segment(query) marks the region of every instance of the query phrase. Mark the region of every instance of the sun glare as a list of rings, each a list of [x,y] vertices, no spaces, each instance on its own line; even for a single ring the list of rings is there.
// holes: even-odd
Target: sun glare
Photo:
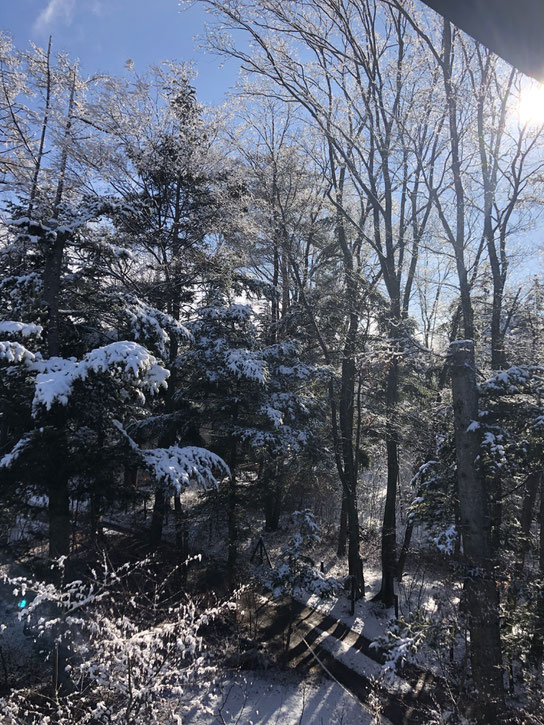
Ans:
[[[518,114],[519,112],[519,119],[522,124],[544,124],[544,85],[540,84],[535,84],[523,89],[520,96]]]

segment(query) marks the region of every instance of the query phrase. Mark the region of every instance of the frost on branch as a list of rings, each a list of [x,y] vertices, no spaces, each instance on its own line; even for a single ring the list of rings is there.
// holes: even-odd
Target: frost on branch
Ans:
[[[421,610],[417,610],[406,619],[402,617],[397,620],[392,620],[386,634],[373,641],[370,646],[383,652],[385,656],[385,661],[382,667],[382,676],[386,682],[392,683],[401,668],[406,664],[415,662],[417,654],[425,642],[429,633],[429,622],[427,616]]]
[[[218,485],[218,479],[230,475],[230,471],[226,463],[217,455],[203,448],[192,446],[181,447],[172,446],[165,449],[141,450],[140,454],[145,466],[159,482],[178,491],[186,489],[192,481],[205,489]]]
[[[42,405],[49,411],[54,403],[66,405],[72,392],[75,381],[85,381],[91,373],[109,374],[121,379],[136,388],[143,398],[142,390],[155,395],[161,387],[166,387],[166,380],[169,376],[169,372],[159,364],[155,357],[139,344],[127,341],[119,341],[91,351],[80,361],[73,359],[53,358],[34,364],[38,372],[36,379],[36,388],[33,403],[34,408]]]
[[[9,468],[21,455],[27,451],[32,442],[35,437],[35,433],[31,432],[19,440],[11,451],[3,456],[0,460],[0,468]]]
[[[433,540],[439,550],[448,555],[451,555],[454,551],[455,545],[459,537],[456,526],[452,524],[444,531],[439,533]]]
[[[225,363],[227,368],[235,378],[247,380],[262,383],[266,382],[267,374],[266,365],[264,360],[258,358],[253,352],[243,349],[229,350],[225,356]]]
[[[166,357],[172,338],[179,340],[190,340],[192,336],[188,329],[172,316],[156,308],[135,296],[127,293],[114,292],[107,295],[107,299],[118,308],[118,314],[122,323],[127,327],[128,336],[157,351],[161,356]]]
[[[219,456],[204,448],[193,446],[181,447],[174,445],[167,448],[141,449],[124,428],[119,421],[114,419],[112,423],[122,435],[128,445],[129,450],[142,466],[152,475],[155,480],[166,488],[180,492],[186,489],[191,483],[195,483],[206,489],[218,485],[220,479],[231,474],[229,467]]]
[[[268,366],[261,353],[255,349],[255,343],[258,338],[258,332],[252,320],[255,314],[250,306],[237,304],[228,305],[220,293],[214,300],[217,304],[199,309],[197,319],[189,325],[195,341],[193,349],[186,357],[186,361],[204,368],[207,380],[214,384],[235,381],[263,384],[268,380]]]
[[[0,323],[0,336],[5,336],[10,337],[14,336],[29,337],[33,335],[40,336],[43,330],[42,326],[32,323],[26,323],[15,321],[4,321]]]
[[[544,391],[544,367],[535,365],[533,366],[514,366],[498,373],[494,376],[480,385],[480,390],[483,394],[493,392],[512,394],[527,392],[530,390]]]
[[[0,361],[11,363],[31,362],[35,360],[35,355],[18,342],[0,341]]]
[[[0,701],[0,714],[12,721],[35,725],[51,722],[108,725],[142,722],[157,725],[180,722],[179,714],[184,698],[198,698],[200,689],[205,692],[214,670],[207,655],[201,629],[234,606],[231,602],[203,610],[185,596],[172,602],[169,588],[173,575],[158,579],[145,561],[112,569],[105,556],[102,571],[93,572],[89,582],[75,581],[59,586],[22,577],[5,580],[14,588],[15,597],[24,596],[29,602],[20,614],[36,637],[47,646],[54,639],[68,646],[66,674],[73,686],[64,696],[54,700],[31,698],[26,690],[15,691]],[[149,595],[142,589],[135,593],[131,581],[133,577],[154,581]]]

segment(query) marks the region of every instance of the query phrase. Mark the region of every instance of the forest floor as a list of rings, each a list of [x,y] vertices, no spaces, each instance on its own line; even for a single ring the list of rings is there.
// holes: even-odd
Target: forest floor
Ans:
[[[371,601],[380,586],[380,568],[376,552],[371,550],[365,565],[366,597],[356,602],[354,614],[350,613],[349,595],[343,592],[329,600],[310,595],[299,598],[288,652],[283,651],[288,626],[286,604],[270,602],[265,616],[259,604],[253,603],[254,610],[260,609],[260,615],[245,623],[252,632],[250,641],[259,645],[274,665],[265,673],[259,671],[253,674],[254,689],[245,681],[247,703],[242,722],[275,722],[275,704],[264,720],[262,704],[252,705],[252,697],[260,698],[263,685],[275,682],[273,678],[290,673],[302,677],[298,685],[291,683],[288,695],[282,692],[283,683],[275,695],[267,695],[267,702],[281,703],[285,695],[293,712],[299,712],[299,718],[293,717],[293,722],[327,722],[364,723],[368,722],[401,723],[431,723],[452,704],[448,697],[447,675],[440,666],[441,659],[422,657],[419,666],[409,665],[403,668],[401,677],[383,677],[383,656],[370,644],[386,633],[395,612]],[[419,552],[409,563],[408,571],[398,588],[399,614],[406,616],[419,607],[435,613],[444,604],[434,598],[438,590],[444,593],[441,565]],[[261,535],[266,543],[266,549],[273,563],[292,533],[286,519],[278,531],[253,535],[241,542],[239,564],[246,574],[251,572],[251,556]],[[210,531],[209,520],[201,525],[198,515],[189,536],[212,561],[220,561],[225,551],[220,526]],[[308,717],[303,695],[310,686],[307,677],[314,678],[310,688],[325,688],[328,694],[324,702],[336,703],[328,716],[325,710],[316,721]],[[323,569],[328,576],[345,577],[346,562],[331,554],[335,544],[325,538],[314,553],[316,562],[323,561]],[[231,719],[231,706],[240,713],[241,689],[234,671],[224,673],[225,681],[234,683],[231,704],[222,714],[225,723],[237,722],[236,718]],[[167,525],[164,534],[165,543],[173,542],[173,530]],[[457,591],[449,593],[449,606],[457,606]],[[118,531],[128,530],[127,523],[109,523]],[[348,719],[340,719],[347,706],[350,702]],[[216,717],[222,701],[216,695]],[[243,666],[252,666],[251,655]],[[290,723],[281,716],[278,721]],[[257,708],[263,719],[257,717]]]
[[[280,667],[269,661],[270,667],[256,671],[242,669],[238,666],[220,666],[213,685],[205,694],[185,699],[171,709],[180,713],[184,723],[192,725],[255,725],[273,723],[280,725],[370,725],[375,722],[389,725],[389,721],[370,711],[346,688],[333,679],[329,679],[320,667],[298,667],[296,662],[289,663],[286,658]],[[0,636],[0,662],[2,670],[0,696],[8,691],[11,686],[32,688],[33,684],[48,676],[48,669],[44,659],[19,617],[20,594],[15,595],[13,585],[2,582],[0,586],[0,617],[5,627]],[[31,572],[30,567],[12,561],[0,567],[0,577],[28,576]],[[298,643],[294,637],[293,647]]]
[[[327,601],[308,596],[296,604],[294,625],[288,650],[284,649],[287,625],[285,603],[271,603],[258,622],[254,619],[250,642],[258,645],[264,653],[263,663],[234,658],[222,666],[214,687],[208,694],[205,709],[200,699],[183,707],[183,721],[195,725],[231,723],[326,724],[429,723],[436,705],[432,693],[442,684],[432,665],[409,669],[385,684],[382,675],[383,656],[369,645],[385,633],[393,612],[369,601],[380,585],[378,561],[366,561],[367,597],[355,603],[355,612],[351,616],[348,596],[344,593]],[[17,617],[17,601],[5,585],[0,590],[0,611],[7,627],[0,642],[2,656],[19,686],[24,672],[26,680],[43,665]],[[433,607],[433,583],[439,575],[434,564],[431,572],[420,555],[413,563],[399,591],[399,607],[404,615],[417,606]],[[201,592],[210,587],[219,596],[224,583],[220,575],[221,567],[215,569],[217,540],[222,538],[220,529],[209,535],[210,547],[204,546],[206,562],[194,568],[193,579]],[[109,546],[128,545],[128,533],[134,533],[131,546],[137,556],[139,532],[145,534],[145,526],[134,526],[134,516],[120,516],[104,524]],[[331,541],[325,540],[315,554],[317,563],[322,559],[325,572],[332,576],[345,575],[345,562],[331,555]],[[273,562],[290,535],[289,524],[285,523],[280,531],[265,535],[267,549]],[[253,534],[241,548],[240,565],[246,572],[250,570],[250,557],[257,541]],[[173,543],[173,533],[167,526],[164,533],[164,543],[167,550]],[[21,566],[9,567],[11,575],[26,573]],[[208,538],[198,534],[198,525],[192,535],[201,544]]]
[[[208,698],[208,713],[203,713],[200,705],[184,709],[183,722],[189,725],[269,725],[375,725],[390,725],[388,720],[372,712],[364,706],[338,683],[319,676],[303,677],[297,673],[276,671],[260,672],[246,671],[226,676]]]
[[[227,723],[238,721],[231,718],[233,709],[245,718],[238,722],[275,722],[292,722],[281,715],[284,699],[298,718],[293,715],[293,722],[349,722],[415,723],[430,723],[448,708],[447,683],[434,662],[422,661],[419,666],[409,665],[403,668],[402,677],[392,676],[384,680],[382,667],[385,657],[370,644],[387,632],[393,612],[370,600],[380,586],[379,566],[368,567],[368,562],[364,573],[367,581],[367,597],[356,602],[354,614],[350,613],[350,599],[345,592],[328,600],[313,596],[300,597],[293,610],[294,620],[290,644],[285,651],[285,642],[291,604],[284,602],[276,602],[253,592],[243,602],[246,632],[250,637],[250,646],[257,644],[265,654],[265,661],[273,666],[265,673],[261,670],[245,677],[243,688],[234,674],[225,673],[225,682],[233,684],[232,697],[221,715]],[[430,571],[421,553],[414,561],[399,588],[399,608],[406,617],[413,607],[424,606],[431,611],[438,606],[433,597],[439,583],[440,572],[435,563]],[[324,687],[328,694],[323,701],[335,705],[329,714],[326,709],[314,721],[304,703],[308,686],[313,691]],[[317,562],[322,556],[324,572],[332,576],[345,575],[345,562],[330,554],[330,542],[323,542],[323,549],[315,551]],[[287,525],[282,530],[266,535],[267,549],[273,562],[290,535]],[[303,677],[297,685],[290,683],[288,694],[283,692],[283,681],[275,695],[275,678],[283,674]],[[254,539],[242,549],[240,566],[247,568],[256,543]],[[270,686],[266,700],[270,709],[265,719],[263,705],[253,703],[253,696],[260,700],[264,685]],[[247,657],[234,658],[237,665],[247,667],[257,661],[256,652],[250,651]],[[215,718],[223,701],[215,695]],[[110,526],[118,531],[126,530],[124,525],[110,522]],[[349,719],[342,720],[346,712],[349,703]],[[165,543],[170,538],[166,530]],[[311,687],[307,677],[313,678]]]

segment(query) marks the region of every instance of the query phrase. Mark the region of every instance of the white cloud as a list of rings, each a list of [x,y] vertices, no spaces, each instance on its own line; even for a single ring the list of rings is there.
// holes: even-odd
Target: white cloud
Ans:
[[[33,25],[34,32],[43,34],[49,32],[54,24],[58,22],[68,25],[72,22],[75,10],[75,0],[48,0],[46,7],[42,11],[36,19]]]

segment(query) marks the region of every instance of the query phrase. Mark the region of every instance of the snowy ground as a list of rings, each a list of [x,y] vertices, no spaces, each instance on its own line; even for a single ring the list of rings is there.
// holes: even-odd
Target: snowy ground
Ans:
[[[319,724],[388,722],[372,719],[372,715],[356,698],[332,680],[301,681],[298,674],[269,671],[251,674],[227,674],[224,682],[208,698],[208,714],[202,714],[199,697],[189,704],[182,721],[196,725],[230,723],[248,724],[275,723],[288,725],[296,723]],[[380,588],[380,572],[376,556],[365,562],[366,598],[355,603],[355,613],[351,616],[349,599],[345,593],[328,600],[312,596],[303,599],[308,606],[343,622],[354,632],[372,640],[384,635],[393,612],[371,602],[371,598]],[[407,575],[398,592],[401,615],[420,605],[429,610],[435,609],[433,591],[438,583],[436,565],[430,568],[424,563],[425,556],[409,559]],[[363,654],[351,652],[351,640],[342,641],[323,630],[316,642],[353,671],[380,680],[381,666]],[[0,593],[0,613],[8,627],[4,634],[4,653],[18,661],[19,666],[27,667],[31,662],[21,662],[22,651],[30,659],[36,658],[35,652],[31,653],[16,616],[13,599],[5,591]],[[193,538],[198,533],[200,548],[210,555],[220,546],[225,550],[221,524],[211,527],[211,519],[194,522]],[[315,563],[322,561],[327,575],[342,576],[346,574],[346,562],[331,554],[331,541],[324,541],[315,553]],[[273,562],[293,533],[287,518],[279,532],[262,535]],[[241,560],[248,560],[255,546],[256,533],[251,531],[242,547]],[[130,524],[142,516],[131,512],[114,518]],[[165,539],[173,538],[171,519],[165,530]],[[430,670],[434,665],[424,657],[421,664]],[[392,691],[403,691],[402,682],[398,684]]]
[[[389,721],[381,717],[376,717],[348,692],[334,682],[322,680],[303,681],[287,673],[269,673],[265,675],[247,672],[225,681],[208,699],[208,713],[202,713],[200,706],[185,710],[182,722],[192,725],[219,725],[225,724],[252,725],[370,725],[377,722],[386,725]]]
[[[370,725],[377,722],[387,725],[388,721],[380,717],[376,717],[351,694],[336,682],[314,676],[308,680],[295,673],[270,670],[266,672],[227,672],[206,696],[189,697],[180,709],[172,707],[172,715],[178,710],[185,725],[270,725]],[[21,677],[24,670],[36,672],[44,663],[23,631],[23,625],[18,618],[17,598],[13,596],[13,586],[0,583],[0,612],[2,623],[6,626],[0,637],[1,652],[11,674],[21,685],[25,678]],[[2,566],[0,575],[24,573],[21,567]]]

